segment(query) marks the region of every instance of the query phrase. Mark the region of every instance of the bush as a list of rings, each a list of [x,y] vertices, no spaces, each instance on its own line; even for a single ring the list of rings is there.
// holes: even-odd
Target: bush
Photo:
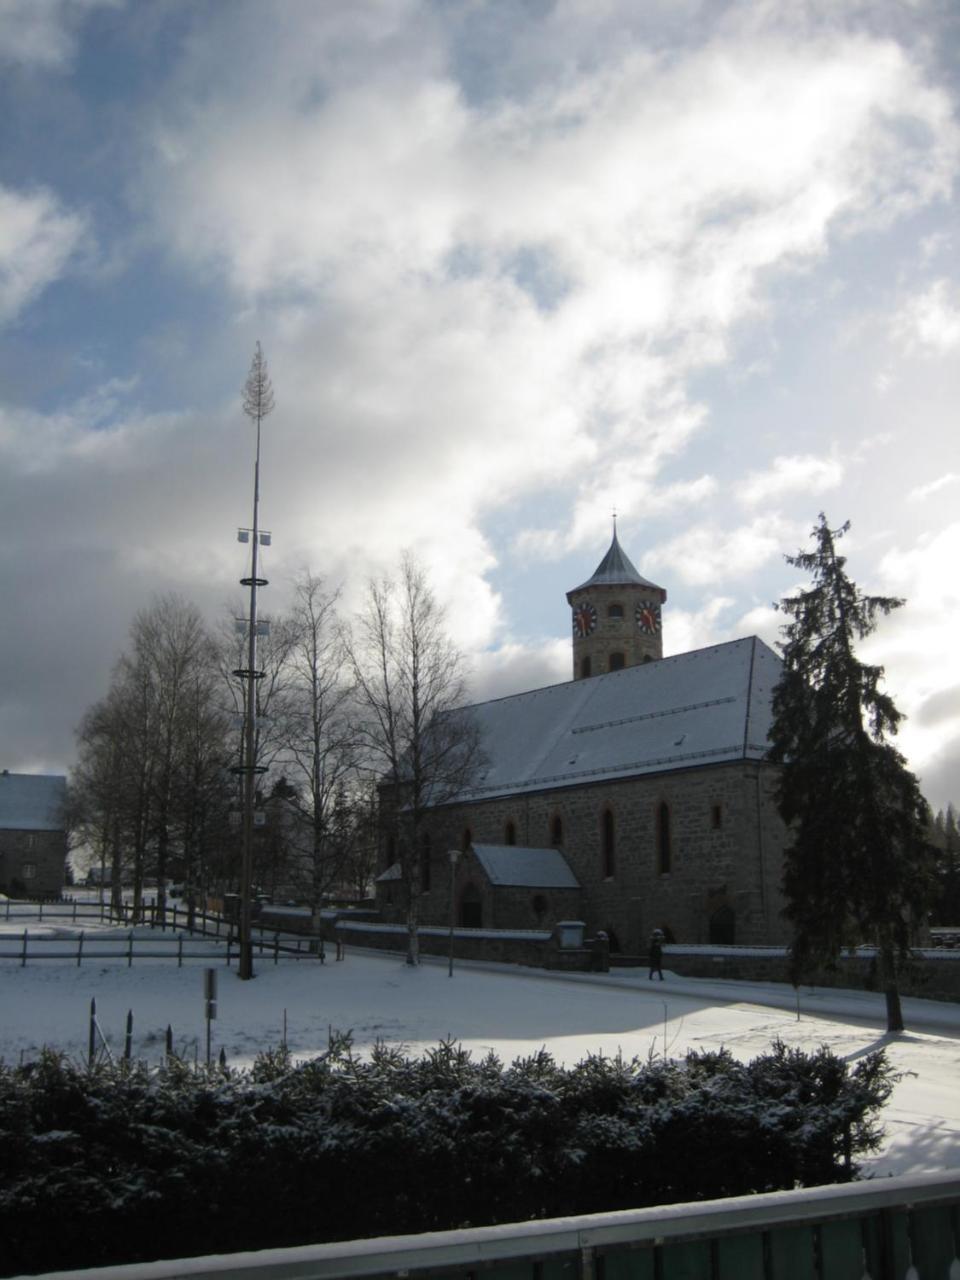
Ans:
[[[284,1050],[261,1055],[250,1072],[200,1071],[174,1061],[160,1069],[120,1063],[83,1070],[51,1051],[26,1066],[0,1068],[0,1138],[7,1172],[0,1194],[3,1275],[479,1225],[702,1199],[845,1180],[856,1176],[855,1156],[879,1145],[878,1113],[894,1079],[882,1052],[862,1058],[853,1069],[824,1047],[811,1055],[776,1043],[767,1054],[743,1065],[726,1052],[690,1054],[683,1063],[590,1056],[572,1069],[561,1068],[545,1051],[505,1067],[493,1054],[475,1062],[460,1046],[444,1042],[418,1060],[380,1044],[366,1060],[353,1055],[347,1037],[323,1058],[293,1066]]]

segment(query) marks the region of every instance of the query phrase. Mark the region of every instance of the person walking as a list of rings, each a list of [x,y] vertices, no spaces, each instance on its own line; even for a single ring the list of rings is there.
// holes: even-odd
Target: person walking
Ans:
[[[651,936],[649,947],[649,979],[652,980],[656,971],[661,981],[663,981],[662,963],[663,947],[663,932],[656,928]]]

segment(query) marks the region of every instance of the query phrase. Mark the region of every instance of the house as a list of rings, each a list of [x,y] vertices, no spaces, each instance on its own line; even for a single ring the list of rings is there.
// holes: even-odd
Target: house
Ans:
[[[0,774],[0,893],[33,898],[60,896],[65,880],[67,845],[64,811],[66,796],[66,778],[62,776],[17,774],[4,769]]]
[[[653,928],[663,929],[668,941],[767,944],[785,941],[780,882],[786,831],[774,801],[778,773],[767,757],[772,694],[780,673],[780,659],[760,638],[752,637],[663,658],[661,612],[667,592],[639,575],[615,537],[594,575],[567,595],[573,616],[573,681],[480,704],[471,709],[479,729],[485,762],[468,790],[429,811],[423,843],[434,866],[421,869],[419,913],[423,922],[444,923],[451,911],[463,926],[549,927],[577,906],[589,931],[606,930],[613,951],[642,952]],[[384,919],[402,918],[402,895],[389,867],[376,888]],[[556,887],[561,861],[571,877],[565,902]],[[516,860],[516,874],[509,880],[510,856]],[[449,849],[467,854],[450,862]],[[553,850],[553,860],[532,857]]]

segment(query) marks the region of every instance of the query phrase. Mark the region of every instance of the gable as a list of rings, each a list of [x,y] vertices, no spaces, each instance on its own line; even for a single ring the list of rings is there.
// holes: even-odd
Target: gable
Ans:
[[[551,848],[472,844],[472,849],[491,885],[496,886],[579,889],[580,885],[562,854],[558,850]]]
[[[772,693],[782,667],[776,653],[755,636],[586,679],[573,681],[471,707],[479,727],[485,760],[475,784],[457,798],[459,802],[679,770],[708,764],[762,759],[767,755]]]

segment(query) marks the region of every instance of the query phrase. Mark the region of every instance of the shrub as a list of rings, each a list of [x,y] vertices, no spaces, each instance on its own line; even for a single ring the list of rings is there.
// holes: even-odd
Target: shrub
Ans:
[[[592,1056],[566,1070],[544,1051],[506,1067],[493,1055],[478,1060],[448,1041],[416,1060],[382,1044],[362,1060],[343,1038],[325,1057],[294,1066],[283,1050],[263,1054],[248,1073],[194,1069],[174,1061],[160,1069],[120,1063],[83,1070],[54,1052],[22,1067],[0,1067],[0,1142],[7,1170],[0,1197],[3,1275],[515,1221],[741,1194],[853,1178],[856,1156],[879,1145],[878,1115],[894,1081],[882,1052],[868,1055],[851,1068],[824,1047],[810,1054],[775,1043],[768,1053],[744,1065],[727,1053],[692,1053],[681,1063]]]

